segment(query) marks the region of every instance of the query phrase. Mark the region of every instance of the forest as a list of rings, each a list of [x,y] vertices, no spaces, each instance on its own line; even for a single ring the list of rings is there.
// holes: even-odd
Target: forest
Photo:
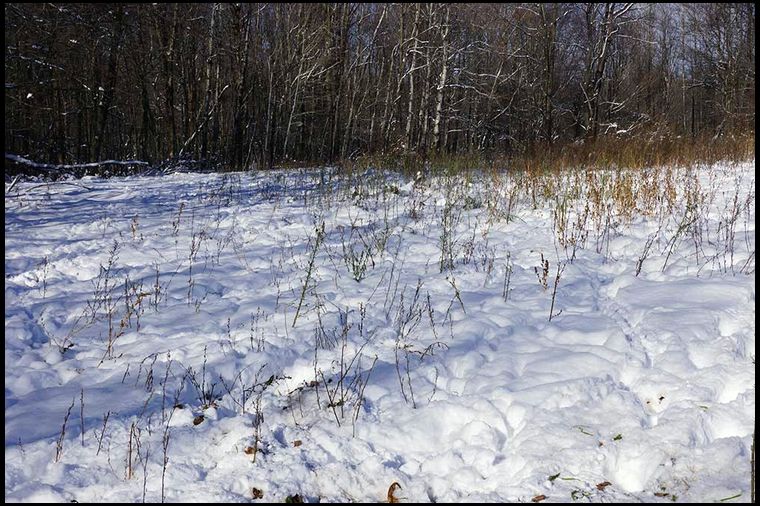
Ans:
[[[628,142],[685,139],[694,142],[750,136],[754,144],[755,42],[755,6],[750,3],[656,4],[614,3],[491,4],[399,3],[101,4],[5,3],[5,152],[44,164],[81,164],[106,160],[139,160],[152,165],[187,160],[202,166],[228,170],[270,168],[277,165],[338,163],[365,156],[393,162],[410,154],[421,159],[476,154],[507,157],[552,151],[583,142],[589,145],[612,139]]]

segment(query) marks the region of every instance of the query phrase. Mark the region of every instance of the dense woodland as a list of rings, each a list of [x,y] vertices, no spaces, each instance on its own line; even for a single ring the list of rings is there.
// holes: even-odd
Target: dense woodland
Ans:
[[[235,169],[261,167],[288,162],[327,163],[369,155],[494,153],[523,153],[605,138],[717,138],[755,131],[755,6],[749,3],[669,4],[592,3],[556,4],[355,4],[35,4],[5,3],[5,151],[43,163],[68,164],[113,159],[138,159],[154,164],[183,158]]]

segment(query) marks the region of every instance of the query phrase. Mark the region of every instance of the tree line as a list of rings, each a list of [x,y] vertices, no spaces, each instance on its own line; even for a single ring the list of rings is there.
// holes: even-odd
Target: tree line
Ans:
[[[611,3],[493,4],[400,3],[98,4],[5,3],[5,150],[42,163],[83,163],[109,159],[138,159],[154,164],[167,160],[190,159],[231,168],[269,167],[287,161],[327,163],[370,154],[522,153],[606,137],[689,137],[730,135],[754,129],[755,49],[755,8],[753,3],[658,4]]]

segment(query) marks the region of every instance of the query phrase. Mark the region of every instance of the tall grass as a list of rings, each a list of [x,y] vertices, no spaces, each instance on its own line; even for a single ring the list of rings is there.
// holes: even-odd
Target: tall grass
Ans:
[[[656,166],[684,167],[699,164],[711,164],[721,161],[738,162],[754,158],[755,134],[751,131],[744,133],[728,134],[716,138],[712,136],[647,138],[643,137],[600,137],[596,141],[586,140],[562,145],[538,144],[524,151],[510,153],[478,152],[454,154],[448,153],[435,153],[427,154],[415,153],[405,154],[385,153],[361,156],[353,160],[347,160],[337,164],[349,172],[370,168],[400,170],[412,176],[419,171],[431,171],[435,173],[454,174],[471,169],[490,170],[551,171],[582,168],[603,169],[615,168],[638,169]]]

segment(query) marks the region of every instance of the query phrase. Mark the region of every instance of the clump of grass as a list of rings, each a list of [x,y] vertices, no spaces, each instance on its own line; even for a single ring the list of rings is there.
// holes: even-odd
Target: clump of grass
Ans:
[[[65,436],[66,426],[73,407],[75,402],[75,398],[72,398],[72,402],[67,411],[64,417],[64,419],[59,437],[56,443],[56,452],[54,462],[59,462],[62,456],[63,452],[63,443]]]
[[[509,297],[510,290],[510,286],[511,278],[513,270],[513,264],[511,260],[511,252],[508,252],[505,264],[505,274],[502,292],[502,297],[506,303]]]
[[[341,427],[348,405],[354,436],[361,407],[364,403],[364,391],[378,359],[376,354],[369,368],[363,368],[362,362],[366,345],[370,343],[373,333],[365,334],[365,320],[366,314],[364,306],[360,304],[359,313],[359,321],[357,325],[350,321],[350,312],[348,308],[344,310],[338,309],[338,326],[328,332],[324,327],[324,321],[319,313],[318,324],[315,328],[314,355],[314,380],[308,386],[315,387],[317,406],[322,407],[319,392],[320,386],[324,387],[327,397],[326,407],[330,408],[337,425]],[[331,361],[332,376],[326,377],[325,372],[318,365],[319,349],[334,349],[339,346],[339,355]],[[349,337],[353,328],[359,331],[359,338],[363,338],[363,344],[351,347]],[[295,391],[301,392],[305,386],[300,386]]]
[[[349,273],[356,282],[360,282],[365,277],[368,266],[375,267],[374,257],[371,245],[365,238],[361,231],[354,221],[352,221],[348,235],[348,239],[346,239],[346,231],[345,227],[341,227],[341,243],[343,254],[343,259]]]
[[[306,277],[303,284],[292,326],[294,329],[298,319],[302,305],[304,301],[308,287],[309,287],[315,264],[316,256],[325,237],[325,223],[323,219],[320,225],[316,227],[314,239],[309,241],[311,251],[307,268]]]
[[[543,253],[540,253],[541,258],[540,265],[540,269],[538,266],[534,266],[534,271],[540,284],[545,292],[548,288],[549,260],[544,258]]]
[[[549,315],[549,321],[551,321],[553,317],[559,316],[562,312],[562,310],[555,314],[554,313],[554,309],[557,290],[560,280],[566,264],[563,262],[557,262],[557,269],[555,277],[553,290],[552,294],[551,305]]]

